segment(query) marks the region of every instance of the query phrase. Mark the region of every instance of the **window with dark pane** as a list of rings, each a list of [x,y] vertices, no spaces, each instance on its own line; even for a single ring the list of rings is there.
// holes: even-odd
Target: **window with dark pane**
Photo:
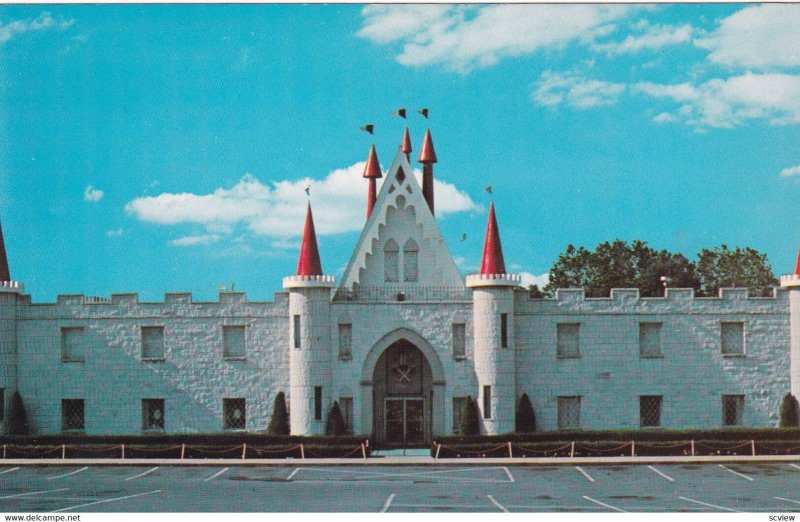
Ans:
[[[143,431],[163,431],[165,426],[165,416],[164,399],[142,399],[142,427]]]
[[[581,396],[565,396],[557,398],[558,429],[579,429],[581,426],[580,414],[581,406]]]
[[[352,435],[354,433],[353,420],[353,397],[340,397],[339,404],[345,426],[346,434]]]
[[[165,356],[164,347],[164,328],[161,326],[146,326],[141,328],[142,349],[141,356],[143,360],[153,360],[157,361],[164,360]]]
[[[491,386],[486,384],[483,388],[483,415],[484,419],[492,419],[491,400]]]
[[[84,399],[62,399],[61,409],[62,417],[62,431],[80,431],[84,430]]]
[[[452,401],[453,413],[453,423],[452,432],[455,434],[459,434],[461,429],[462,423],[462,418],[466,402],[466,397],[453,397]]]
[[[465,325],[464,323],[454,323],[452,326],[452,342],[453,358],[457,360],[466,358]]]
[[[744,408],[745,395],[722,395],[722,404],[723,426],[738,426],[742,424]]]
[[[223,426],[225,430],[244,430],[246,427],[246,403],[244,398],[230,398],[226,399],[223,399],[223,411],[224,421]]]
[[[661,416],[662,396],[640,396],[640,427],[661,427]]]

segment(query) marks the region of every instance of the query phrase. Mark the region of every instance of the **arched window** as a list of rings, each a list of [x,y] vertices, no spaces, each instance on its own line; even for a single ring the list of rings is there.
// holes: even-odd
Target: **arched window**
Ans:
[[[399,248],[397,243],[393,239],[389,239],[386,243],[384,249],[384,262],[385,282],[399,282]]]
[[[404,281],[409,282],[418,282],[418,247],[416,243],[413,239],[410,239],[405,243],[403,251],[404,255]]]

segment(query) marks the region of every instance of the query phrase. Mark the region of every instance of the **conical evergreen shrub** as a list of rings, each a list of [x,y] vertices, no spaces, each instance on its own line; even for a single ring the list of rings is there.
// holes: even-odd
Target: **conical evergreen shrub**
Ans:
[[[800,403],[798,403],[798,399],[794,397],[791,393],[787,393],[783,399],[780,408],[780,427],[785,428],[789,428],[800,427]]]
[[[471,396],[467,396],[464,405],[464,409],[462,413],[461,420],[460,434],[464,436],[476,436],[480,435],[480,422],[477,405]]]
[[[337,401],[334,401],[333,405],[329,413],[326,423],[325,434],[329,436],[342,436],[346,434],[346,429],[342,413]]]
[[[520,433],[531,433],[536,431],[535,414],[531,402],[527,394],[524,392],[517,404],[515,423],[515,432]]]
[[[21,396],[16,390],[10,399],[6,424],[6,433],[9,435],[29,435],[29,427],[25,408]]]
[[[289,435],[290,431],[289,422],[289,416],[287,408],[285,396],[283,392],[279,392],[276,396],[275,399],[272,416],[268,425],[267,433],[270,435]]]

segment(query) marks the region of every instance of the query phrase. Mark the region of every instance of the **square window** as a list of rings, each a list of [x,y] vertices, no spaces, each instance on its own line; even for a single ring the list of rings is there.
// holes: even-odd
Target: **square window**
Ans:
[[[461,323],[454,323],[452,326],[452,342],[453,358],[457,360],[466,359],[465,333],[465,324]]]
[[[579,344],[580,328],[580,323],[559,323],[557,326],[557,358],[580,358]]]
[[[640,427],[661,427],[661,414],[662,396],[640,396]]]
[[[580,416],[581,402],[581,396],[565,396],[557,398],[558,429],[579,429],[581,426]]]
[[[223,326],[223,357],[226,359],[245,359],[245,326]]]
[[[352,354],[352,324],[338,324],[339,354],[339,359],[343,361],[351,360]]]
[[[351,435],[354,433],[353,418],[353,397],[341,397],[339,400],[340,409],[344,421],[346,434]]]
[[[723,356],[744,356],[744,322],[722,322],[720,325],[721,351]]]
[[[453,434],[459,434],[462,426],[462,421],[464,410],[466,405],[467,397],[452,397],[453,417],[453,425],[452,430]]]
[[[483,388],[483,419],[492,419],[491,400],[491,386],[485,385]]]
[[[737,426],[742,425],[744,409],[744,405],[745,395],[722,395],[722,406],[723,426]]]
[[[142,431],[163,431],[165,426],[165,416],[164,399],[142,399]]]
[[[141,327],[142,351],[141,355],[142,360],[161,361],[165,359],[164,344],[164,328],[160,326]]]
[[[658,358],[662,357],[661,344],[661,331],[662,323],[639,323],[639,346],[641,358]]]
[[[226,399],[223,399],[223,430],[242,430],[246,429],[246,402],[244,398],[230,398]]]
[[[65,327],[61,329],[61,360],[64,362],[84,362],[85,327]]]
[[[80,431],[84,430],[84,399],[62,399],[62,431]]]

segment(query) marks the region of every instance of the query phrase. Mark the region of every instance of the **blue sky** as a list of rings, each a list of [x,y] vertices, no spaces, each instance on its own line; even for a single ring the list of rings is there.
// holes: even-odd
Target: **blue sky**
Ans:
[[[492,184],[507,266],[528,279],[540,278],[569,243],[590,247],[609,239],[642,240],[693,258],[700,249],[721,244],[750,246],[767,253],[777,274],[792,270],[800,238],[800,8],[796,5],[531,5],[273,6],[233,5],[113,6],[36,5],[0,7],[0,210],[13,279],[24,281],[35,301],[49,302],[62,292],[104,296],[119,292],[139,292],[142,300],[160,300],[166,291],[192,291],[196,300],[215,299],[218,285],[234,283],[253,300],[271,300],[283,277],[295,272],[306,198],[303,188],[310,184],[324,271],[341,276],[363,223],[367,186],[360,174],[373,141],[384,169],[389,166],[407,124],[417,153],[426,127],[430,126],[437,153],[437,220],[460,269],[467,274],[478,267],[489,200],[484,187]],[[390,113],[401,106],[410,109],[406,122]],[[357,129],[368,121],[376,125],[374,137]],[[427,121],[414,112],[423,105],[431,110]]]

